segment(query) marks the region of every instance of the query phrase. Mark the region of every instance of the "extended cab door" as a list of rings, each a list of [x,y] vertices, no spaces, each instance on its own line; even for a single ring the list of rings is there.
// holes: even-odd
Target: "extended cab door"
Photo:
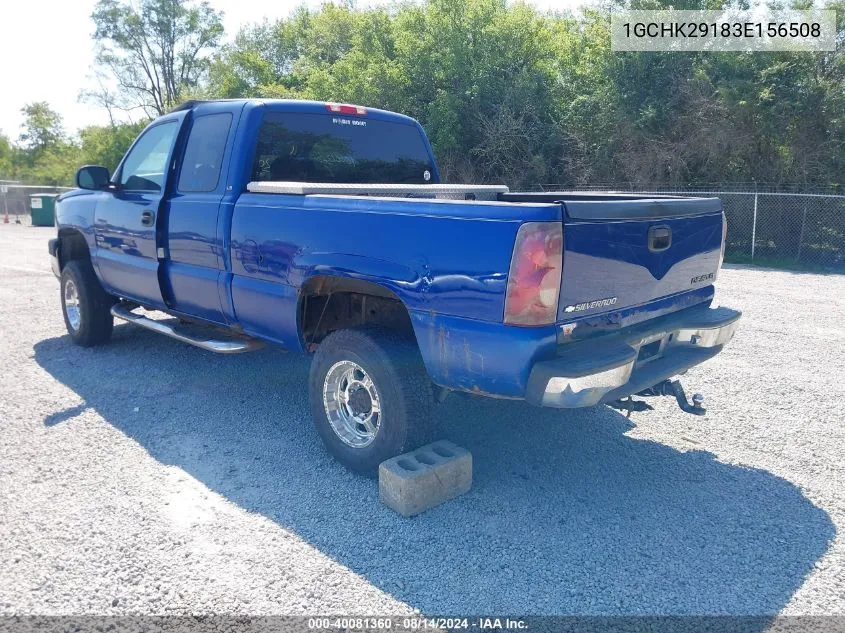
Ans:
[[[234,144],[235,131],[244,103],[212,102],[195,106],[185,124],[186,139],[179,155],[176,184],[164,207],[164,258],[162,262],[162,282],[165,301],[169,309],[209,321],[224,323],[220,294],[225,265],[223,255],[232,203],[224,203],[224,196],[233,189],[228,184],[228,168]]]
[[[95,209],[96,265],[102,281],[108,290],[114,294],[134,300],[148,306],[163,307],[164,303],[159,280],[159,244],[163,228],[159,219],[173,169],[173,152],[186,112],[177,112],[155,121],[140,135],[124,158],[113,178],[113,188],[102,196]]]

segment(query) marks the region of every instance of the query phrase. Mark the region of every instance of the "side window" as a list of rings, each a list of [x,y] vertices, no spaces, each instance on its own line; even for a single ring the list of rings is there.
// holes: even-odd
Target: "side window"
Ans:
[[[167,168],[167,161],[174,138],[178,131],[178,124],[176,120],[158,125],[147,130],[134,146],[125,160],[121,169],[120,183],[125,189],[133,191],[150,191],[157,192],[161,191],[166,180]]]
[[[198,117],[193,122],[184,155],[178,186],[179,192],[210,192],[215,190],[218,185],[227,138],[233,118],[232,113],[221,113]]]

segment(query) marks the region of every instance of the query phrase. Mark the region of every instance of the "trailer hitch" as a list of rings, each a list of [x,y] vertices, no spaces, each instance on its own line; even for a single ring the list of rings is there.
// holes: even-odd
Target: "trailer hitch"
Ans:
[[[685,412],[695,415],[704,416],[707,410],[701,406],[705,398],[699,393],[692,394],[692,405],[687,399],[684,389],[678,380],[665,380],[660,383],[637,393],[636,396],[647,397],[670,396],[675,398],[680,408]],[[643,401],[633,400],[630,395],[625,399],[621,399],[606,403],[612,408],[625,412],[630,419],[631,411],[640,411],[653,410],[652,406]]]
[[[706,409],[701,406],[704,400],[703,394],[695,393],[692,397],[692,404],[688,401],[684,390],[679,380],[666,380],[636,394],[644,397],[659,396],[674,396],[680,408],[685,412],[701,416],[705,415]]]

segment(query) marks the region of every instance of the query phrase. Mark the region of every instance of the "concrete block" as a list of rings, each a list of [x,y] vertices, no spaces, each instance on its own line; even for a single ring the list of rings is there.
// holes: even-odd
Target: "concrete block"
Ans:
[[[386,505],[405,517],[413,516],[469,491],[472,484],[472,457],[469,451],[446,440],[439,440],[408,453],[391,458],[381,463],[379,469],[379,492],[381,501]]]

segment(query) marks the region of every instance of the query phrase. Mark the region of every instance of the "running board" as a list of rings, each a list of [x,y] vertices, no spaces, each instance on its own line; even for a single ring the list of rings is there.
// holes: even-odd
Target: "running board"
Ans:
[[[111,309],[111,314],[115,317],[183,342],[212,352],[224,354],[233,354],[254,351],[263,347],[263,343],[255,339],[217,339],[206,337],[192,336],[178,331],[170,324],[154,320],[132,312],[128,306],[117,303]]]

